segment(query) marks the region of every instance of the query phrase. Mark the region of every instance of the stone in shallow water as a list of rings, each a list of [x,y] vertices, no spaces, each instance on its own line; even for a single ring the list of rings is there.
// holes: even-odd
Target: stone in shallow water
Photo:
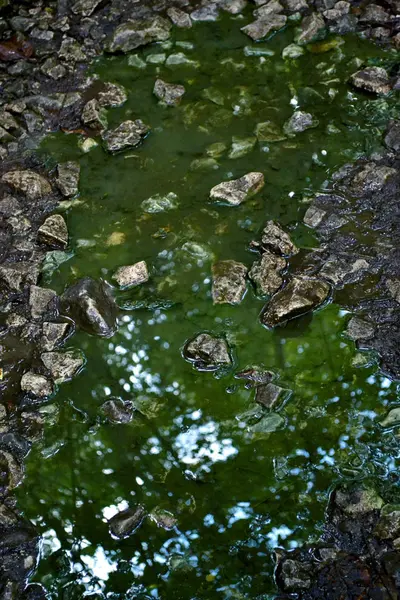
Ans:
[[[148,281],[149,277],[147,266],[145,261],[141,261],[132,265],[119,267],[112,277],[122,289],[126,289],[134,287]]]
[[[20,484],[24,476],[24,466],[9,452],[0,450],[0,488],[14,489]],[[4,563],[1,564],[2,568],[4,568]]]
[[[329,284],[325,281],[314,278],[308,278],[296,276],[291,279],[285,287],[274,295],[264,309],[261,318],[262,323],[268,327],[274,327],[277,325],[285,323],[289,320],[305,314],[319,307],[328,297],[330,290]]]
[[[116,128],[114,130],[106,131],[102,136],[106,150],[111,153],[115,153],[124,150],[138,146],[146,136],[150,130],[150,127],[146,125],[139,119],[132,121],[129,120],[122,123]]]
[[[284,15],[273,13],[266,18],[260,18],[253,22],[241,28],[241,30],[255,41],[259,40],[267,36],[273,31],[281,29],[286,23],[287,17]]]
[[[214,264],[212,267],[212,296],[214,304],[222,304],[226,303],[233,304],[237,304],[241,302],[246,292],[246,283],[247,267],[241,263],[233,260],[224,260]]]
[[[150,520],[154,522],[157,526],[164,529],[168,531],[172,530],[177,524],[178,522],[175,516],[170,512],[160,507],[156,507],[156,508],[152,510],[149,515]]]
[[[174,7],[170,7],[167,11],[167,15],[171,20],[174,25],[181,28],[188,28],[192,27],[192,22],[190,16],[186,13],[178,8]]]
[[[351,189],[353,193],[360,195],[372,193],[380,191],[385,185],[388,179],[396,175],[397,170],[393,168],[371,162],[364,165],[353,178],[351,184]]]
[[[300,45],[307,44],[312,42],[323,38],[326,34],[326,29],[324,21],[321,15],[314,12],[309,15],[303,18],[301,25],[295,38],[295,42]]]
[[[298,58],[303,55],[305,51],[304,48],[296,44],[291,44],[289,45],[283,49],[282,54],[282,58],[284,59],[291,58],[289,59],[294,59]]]
[[[74,351],[68,351],[64,353],[58,352],[47,352],[41,354],[41,360],[50,373],[51,376],[56,383],[61,383],[69,380],[77,374],[84,365],[85,361],[81,353]]]
[[[286,135],[284,135],[278,125],[271,121],[267,121],[256,124],[255,133],[259,141],[264,142],[275,142],[282,141],[286,139]]]
[[[303,221],[308,227],[316,228],[319,224],[320,225],[327,213],[324,210],[314,206],[310,206],[307,210],[304,216]]]
[[[335,505],[347,515],[354,517],[360,515],[373,511],[381,509],[384,504],[383,500],[373,488],[367,487],[353,490],[341,489],[337,489],[334,496]]]
[[[298,133],[303,132],[308,129],[318,127],[319,121],[311,114],[299,110],[294,112],[294,113],[284,125],[283,129],[286,135],[293,136]]]
[[[391,410],[390,410],[386,417],[379,424],[383,427],[392,427],[396,426],[400,424],[400,408],[395,408]]]
[[[38,241],[50,247],[65,249],[68,243],[68,231],[67,226],[63,217],[59,214],[48,217],[38,230]]]
[[[296,254],[300,251],[292,241],[288,233],[283,230],[280,225],[270,219],[266,224],[262,232],[261,244],[262,250],[270,250],[271,252],[285,256],[291,256]]]
[[[283,258],[267,250],[263,254],[260,260],[254,262],[252,267],[249,272],[249,278],[255,283],[258,295],[270,295],[274,293],[281,287],[283,280],[281,273],[286,268],[286,260]]]
[[[43,333],[40,344],[42,350],[47,351],[52,351],[63,343],[70,333],[72,328],[70,323],[63,323],[43,322]]]
[[[183,65],[190,67],[198,68],[201,64],[199,62],[188,58],[184,53],[180,52],[169,55],[166,61],[166,66],[171,67]]]
[[[349,81],[355,88],[361,90],[379,95],[385,95],[390,92],[391,88],[389,76],[386,70],[381,67],[368,67],[358,71],[351,76]]]
[[[86,125],[97,130],[102,131],[107,128],[108,123],[107,119],[107,115],[105,109],[101,107],[98,100],[94,98],[88,101],[85,105],[82,112],[81,117],[82,122]]]
[[[39,275],[39,270],[37,264],[28,262],[23,262],[19,263],[15,263],[11,265],[7,264],[0,266],[0,281],[3,281],[10,289],[20,291],[22,284],[34,284],[37,282]]]
[[[210,3],[205,5],[190,13],[190,18],[191,16],[192,21],[203,22],[211,22],[217,20],[219,15],[219,9],[217,3]]]
[[[143,201],[141,204],[142,209],[146,212],[151,214],[158,213],[178,208],[178,197],[175,193],[171,192],[164,196],[160,194],[157,194]]]
[[[94,11],[98,5],[103,1],[101,0],[79,0],[75,3],[74,3],[71,10],[76,14],[79,14],[86,17],[90,16]]]
[[[53,393],[54,389],[52,381],[45,377],[39,374],[30,371],[25,373],[24,374],[21,379],[21,390],[30,393],[35,397],[40,398],[44,398],[51,395]]]
[[[258,385],[256,388],[255,397],[255,401],[265,407],[271,410],[275,410],[281,407],[284,402],[289,398],[293,391],[281,387],[272,383],[268,383],[264,385]]]
[[[98,102],[101,107],[118,107],[123,105],[126,101],[128,97],[126,90],[123,86],[115,83],[106,82],[102,90],[98,95]]]
[[[233,135],[231,149],[227,158],[234,159],[240,158],[251,152],[254,148],[256,141],[258,140],[254,137],[241,138]]]
[[[50,184],[46,178],[31,170],[22,170],[20,171],[9,171],[2,176],[2,181],[6,183],[19,192],[25,194],[27,198],[34,200],[42,197],[51,193],[52,189]]]
[[[374,326],[370,323],[358,317],[352,317],[349,322],[346,329],[346,333],[353,341],[370,339],[374,334]]]
[[[214,371],[232,364],[228,346],[225,340],[221,338],[213,336],[207,333],[202,333],[197,335],[185,345],[183,352],[184,358],[192,363],[197,370],[202,371]]]
[[[49,304],[55,299],[57,295],[55,291],[51,289],[46,288],[42,288],[33,284],[30,288],[29,304],[31,312],[31,314],[34,319],[39,318],[49,309]]]
[[[167,105],[171,106],[175,106],[180,103],[182,98],[185,93],[185,88],[181,85],[171,84],[167,83],[160,79],[157,79],[154,86],[153,92],[156,97],[161,101]]]
[[[116,515],[109,520],[109,531],[113,538],[120,539],[125,539],[134,533],[142,524],[144,519],[147,515],[147,512],[142,505],[136,505],[135,507],[129,508],[116,514]]]
[[[210,199],[215,200],[223,201],[233,206],[239,205],[240,204],[261,190],[264,186],[264,177],[262,173],[256,172],[251,172],[238,179],[221,183],[211,189],[210,194]]]
[[[101,411],[107,418],[107,419],[113,423],[128,423],[133,419],[134,408],[132,402],[128,401],[124,401],[119,398],[112,398],[103,403],[101,407]]]
[[[147,20],[131,20],[118,26],[112,35],[105,49],[111,53],[120,52],[125,53],[147,44],[158,41],[166,41],[170,36],[171,23],[160,16],[155,17]]]
[[[56,182],[59,189],[64,196],[69,197],[75,196],[78,192],[78,188],[80,175],[80,166],[78,162],[72,161],[62,163],[57,165],[57,177]]]

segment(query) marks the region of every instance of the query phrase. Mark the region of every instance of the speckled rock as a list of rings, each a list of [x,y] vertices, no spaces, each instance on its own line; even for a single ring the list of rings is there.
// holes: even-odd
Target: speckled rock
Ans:
[[[111,53],[120,52],[128,52],[144,45],[154,42],[167,40],[170,36],[171,23],[159,15],[151,19],[141,21],[137,20],[131,20],[118,26],[112,35],[105,49]]]
[[[133,419],[134,408],[132,402],[128,401],[124,401],[119,398],[111,398],[102,404],[101,411],[108,420],[113,423],[128,423]]]
[[[107,115],[105,109],[101,107],[99,102],[95,97],[86,103],[83,109],[81,117],[82,122],[90,127],[99,131],[102,131],[108,127]]]
[[[44,365],[48,370],[53,380],[57,383],[62,383],[69,380],[76,375],[77,375],[84,365],[85,361],[81,353],[73,351],[68,351],[63,353],[59,352],[46,352],[41,354],[41,359]]]
[[[185,93],[185,88],[181,85],[171,84],[167,83],[160,79],[157,79],[154,86],[153,92],[156,97],[163,103],[169,106],[176,106],[181,102],[182,98]]]
[[[241,31],[247,35],[255,41],[257,41],[264,38],[274,31],[281,29],[286,23],[287,19],[288,18],[284,15],[273,13],[265,18],[260,18],[253,22],[241,28]]]
[[[68,323],[63,323],[43,322],[43,334],[40,342],[40,346],[42,350],[47,351],[51,351],[62,345],[62,344],[71,332],[71,325]]]
[[[249,278],[253,281],[256,286],[257,292],[261,296],[273,294],[280,288],[283,282],[282,272],[286,266],[286,260],[283,258],[267,250],[266,250],[259,261],[255,261],[249,272]]]
[[[57,295],[55,291],[51,289],[39,287],[39,286],[32,285],[30,288],[29,301],[29,305],[31,310],[31,314],[34,319],[39,318],[46,313],[49,308],[49,304],[55,299]]]
[[[351,76],[349,82],[357,89],[379,95],[385,95],[390,92],[391,88],[389,75],[385,69],[381,67],[367,67],[358,71]]]
[[[373,337],[375,331],[374,326],[370,323],[358,317],[354,316],[350,320],[347,325],[346,333],[352,340],[356,341],[361,340],[365,340]]]
[[[38,241],[52,248],[56,248],[65,249],[68,244],[68,230],[64,219],[61,215],[58,214],[48,217],[38,230]]]
[[[10,186],[17,191],[25,194],[28,199],[35,200],[52,193],[52,189],[50,183],[46,178],[31,170],[18,170],[16,171],[9,171],[2,176],[2,181]]]
[[[35,373],[30,371],[23,374],[20,384],[21,390],[31,394],[37,398],[44,398],[49,396],[54,392],[54,387],[52,381],[42,375]]]
[[[214,304],[222,304],[226,303],[233,304],[239,304],[242,300],[246,292],[246,283],[247,267],[241,263],[233,260],[226,260],[215,263],[212,267],[212,296]]]
[[[300,45],[307,44],[312,42],[323,38],[326,34],[326,30],[325,23],[321,15],[314,12],[309,15],[303,18],[303,20],[295,38],[295,42]]]
[[[192,27],[192,23],[190,15],[176,7],[170,7],[167,11],[167,15],[171,20],[174,25],[181,28],[188,28]]]
[[[128,95],[124,87],[118,84],[106,82],[103,88],[98,95],[98,102],[100,107],[118,107],[123,105],[127,101]]]
[[[312,114],[302,111],[298,110],[294,112],[294,113],[284,125],[283,130],[285,134],[289,136],[293,136],[299,133],[303,132],[308,129],[314,128],[318,126],[319,122]]]
[[[128,289],[136,286],[148,281],[149,275],[147,265],[145,261],[141,261],[132,265],[119,267],[112,277],[122,289]]]
[[[197,335],[184,346],[183,355],[185,359],[192,363],[195,368],[200,371],[215,371],[222,367],[230,366],[232,362],[228,346],[225,340],[207,333],[202,333]]]
[[[238,179],[221,183],[211,189],[210,194],[211,200],[215,200],[225,202],[233,206],[238,205],[257,193],[264,187],[264,177],[262,173],[256,172],[251,172]]]
[[[80,166],[78,162],[72,161],[67,162],[58,164],[57,169],[57,178],[56,180],[57,186],[62,194],[67,197],[71,197],[78,194],[78,189],[80,174]]]
[[[288,233],[283,230],[281,226],[271,219],[266,224],[262,232],[261,242],[261,246],[260,250],[263,251],[268,250],[276,254],[289,257],[298,253],[298,249],[291,239]]]
[[[146,125],[139,119],[132,121],[129,120],[124,122],[116,128],[114,130],[106,131],[102,136],[106,150],[111,153],[114,153],[138,146],[146,136],[150,130],[150,127]]]

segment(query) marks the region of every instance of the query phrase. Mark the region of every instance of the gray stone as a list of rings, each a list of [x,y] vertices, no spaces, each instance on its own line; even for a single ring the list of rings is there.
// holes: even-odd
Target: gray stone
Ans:
[[[74,196],[78,194],[78,190],[80,174],[80,166],[78,162],[72,161],[62,163],[57,165],[57,177],[56,182],[59,189],[64,196],[70,197]]]
[[[361,280],[370,268],[370,265],[365,258],[349,255],[349,256],[333,257],[326,261],[321,269],[319,274],[336,286],[356,282]]]
[[[324,21],[322,17],[317,13],[314,12],[309,15],[303,18],[301,25],[295,37],[295,42],[301,45],[310,43],[322,39],[326,34],[326,29]]]
[[[14,489],[22,482],[24,475],[24,468],[22,464],[9,452],[4,451],[0,450],[0,470],[2,477],[2,487],[5,487],[9,489]],[[3,569],[5,564],[2,564]]]
[[[98,102],[100,107],[118,107],[123,105],[127,101],[128,95],[124,87],[118,84],[108,82],[104,84],[103,90],[99,92],[98,97]]]
[[[161,508],[162,507],[157,507],[151,511],[149,515],[150,520],[154,522],[157,526],[167,531],[171,530],[176,526],[178,522],[175,516],[170,512]]]
[[[386,132],[384,140],[387,147],[395,151],[396,152],[400,152],[400,121],[395,121],[391,123]]]
[[[232,140],[232,145],[228,157],[230,159],[237,159],[242,157],[246,155],[251,152],[254,148],[257,138],[253,137],[241,138],[233,135]]]
[[[55,80],[62,79],[68,73],[65,67],[57,61],[55,57],[50,57],[44,62],[40,68],[41,72],[47,76]]]
[[[400,536],[400,505],[395,505],[387,504],[382,507],[380,515],[373,534],[383,540],[396,539]]]
[[[49,304],[55,299],[57,295],[55,291],[51,289],[39,287],[35,285],[30,286],[29,304],[30,308],[32,317],[35,319],[39,318],[44,315],[49,308]]]
[[[241,13],[246,7],[248,3],[247,4],[247,0],[220,0],[219,2],[219,6],[224,10],[234,15]]]
[[[147,135],[150,130],[150,127],[146,125],[139,119],[132,121],[129,120],[124,122],[115,129],[103,133],[102,136],[106,150],[111,153],[114,153],[138,146]]]
[[[215,371],[222,367],[226,367],[232,364],[228,346],[225,340],[221,338],[213,336],[207,333],[202,333],[197,335],[185,345],[183,352],[184,358],[193,364],[196,369],[200,371]]]
[[[265,4],[264,4],[259,8],[256,9],[253,13],[255,17],[260,18],[266,18],[275,13],[281,13],[284,9],[281,3],[277,0],[270,0]]]
[[[327,213],[323,210],[319,208],[314,206],[310,206],[307,210],[304,216],[303,221],[306,225],[312,228],[316,228],[321,224]]]
[[[171,20],[174,25],[181,28],[188,28],[192,27],[192,22],[190,16],[186,13],[178,8],[174,7],[170,7],[167,11],[167,15]]]
[[[109,530],[112,537],[116,539],[125,539],[131,535],[142,525],[143,521],[147,515],[147,512],[142,505],[135,505],[137,506],[119,512],[109,520]]]
[[[185,65],[189,67],[198,68],[200,64],[199,62],[188,58],[184,53],[180,52],[169,55],[165,64],[169,67],[173,67],[183,65]]]
[[[65,249],[68,244],[68,230],[64,219],[61,215],[57,214],[47,218],[38,230],[38,241],[51,247]]]
[[[340,1],[335,4],[334,8],[324,11],[323,15],[327,21],[337,21],[343,16],[349,13],[351,6],[349,2],[344,1]]]
[[[103,1],[101,0],[79,0],[74,3],[71,10],[76,14],[79,14],[86,17],[90,16],[94,11],[98,5]]]
[[[318,127],[319,122],[312,114],[297,110],[293,114],[289,119],[284,125],[283,129],[285,134],[289,136],[293,136],[299,133],[303,132],[308,129]]]
[[[274,294],[281,286],[283,282],[283,280],[281,273],[286,267],[286,260],[283,258],[266,250],[259,261],[255,261],[249,273],[249,278],[253,281],[256,286],[257,292],[261,296]]]
[[[82,50],[81,45],[77,41],[69,37],[67,37],[62,41],[60,49],[58,53],[58,57],[70,63],[82,62],[86,62],[86,56]]]
[[[165,195],[157,194],[145,200],[141,204],[142,211],[152,214],[163,212],[171,210],[178,208],[178,196],[174,192],[170,192]]]
[[[180,103],[182,98],[185,93],[185,88],[181,85],[171,84],[167,83],[160,79],[157,79],[154,86],[153,92],[156,97],[165,104],[171,106],[175,106]]]
[[[222,304],[226,303],[233,304],[239,304],[242,300],[246,292],[246,283],[247,267],[241,263],[233,260],[226,260],[215,263],[212,267],[212,296],[214,304]]]
[[[286,23],[287,17],[284,15],[274,13],[265,18],[260,18],[253,22],[241,28],[241,32],[242,31],[252,39],[255,41],[262,39],[269,35],[272,32],[281,29]]]
[[[141,261],[132,265],[119,267],[112,277],[122,289],[129,289],[133,287],[137,286],[148,281],[149,277],[147,266],[145,261]]]
[[[131,20],[118,26],[111,37],[106,49],[111,53],[120,52],[128,52],[144,45],[154,42],[167,40],[170,36],[171,23],[158,15],[150,19],[142,21],[136,20]]]
[[[53,380],[57,383],[61,383],[69,380],[76,375],[77,375],[84,365],[85,362],[83,356],[79,353],[72,351],[68,351],[64,353],[56,352],[47,352],[41,354],[41,359],[44,365],[48,370]]]
[[[35,398],[44,398],[50,396],[54,391],[54,387],[52,381],[45,377],[39,374],[32,372],[27,372],[22,375],[20,385],[22,391],[32,394]]]
[[[221,183],[211,189],[210,194],[210,199],[213,200],[225,202],[233,206],[237,206],[260,191],[264,186],[264,177],[262,173],[256,172],[251,172],[238,179]]]
[[[305,590],[311,587],[312,566],[309,564],[287,558],[281,563],[280,577],[285,591],[289,592],[297,590]]]
[[[389,75],[385,69],[381,67],[367,67],[358,71],[351,76],[349,80],[352,85],[357,89],[379,95],[385,95],[390,92],[391,88]]]
[[[124,401],[119,398],[111,398],[102,404],[101,411],[110,422],[115,423],[128,423],[133,419],[134,408],[132,402],[128,401]]]
[[[283,388],[279,386],[272,383],[268,383],[263,385],[257,385],[255,393],[255,401],[266,408],[270,410],[276,410],[282,407],[282,406],[290,396],[292,394],[291,390]]]
[[[91,334],[103,337],[110,337],[115,333],[116,329],[117,307],[114,298],[112,297],[110,288],[104,282],[85,277],[66,290],[61,298],[61,309],[64,315],[71,317],[77,324],[81,328]]]
[[[42,350],[47,351],[51,351],[60,346],[65,340],[68,336],[72,326],[68,323],[63,323],[43,322],[43,333],[40,344]]]
[[[359,19],[360,23],[364,23],[372,25],[382,25],[390,23],[392,19],[391,15],[385,10],[380,6],[376,4],[368,4],[365,8]]]
[[[7,217],[16,216],[22,212],[22,208],[20,202],[15,198],[11,196],[5,196],[0,202],[0,214],[7,218]]]
[[[282,2],[287,11],[294,13],[307,9],[308,9],[308,3],[304,0],[282,0]]]
[[[18,170],[14,171],[9,171],[2,176],[2,181],[10,186],[17,191],[23,193],[28,199],[35,200],[44,197],[52,192],[51,186],[47,179],[32,170]]]
[[[352,317],[348,323],[346,329],[346,333],[352,340],[356,341],[360,340],[364,340],[372,338],[374,334],[374,326],[366,321],[358,317]]]
[[[261,318],[262,323],[268,327],[274,327],[287,321],[305,314],[317,308],[328,298],[330,291],[330,285],[324,281],[314,278],[310,278],[295,276],[288,283],[285,287],[274,295],[264,309]]]
[[[337,20],[329,22],[329,29],[331,33],[336,33],[341,35],[357,31],[358,26],[358,21],[356,15],[352,14],[345,14]]]
[[[292,241],[289,235],[274,221],[271,220],[266,223],[262,233],[261,244],[263,250],[267,249],[276,254],[286,256],[291,256],[298,253],[298,249]]]
[[[352,179],[351,186],[351,190],[354,194],[359,195],[369,194],[381,191],[384,186],[386,185],[387,181],[397,173],[396,169],[382,165],[378,165],[373,162],[365,164]]]
[[[391,296],[396,302],[400,303],[400,279],[388,279],[385,284],[385,285],[389,292]]]
[[[39,269],[37,263],[25,262],[18,263],[0,265],[0,280],[6,283],[8,287],[12,290],[20,291],[22,285],[36,284],[39,274]]]
[[[81,119],[84,124],[102,131],[107,128],[107,117],[105,109],[101,107],[97,99],[93,99],[88,101],[84,107],[82,112]]]
[[[334,499],[336,506],[340,508],[346,515],[353,517],[360,516],[372,511],[380,510],[384,504],[383,500],[373,488],[366,487],[349,491],[340,489],[336,490]]]
[[[194,11],[190,13],[190,18],[191,16],[192,21],[203,22],[212,22],[217,20],[219,16],[219,9],[216,3],[211,2],[202,6]]]

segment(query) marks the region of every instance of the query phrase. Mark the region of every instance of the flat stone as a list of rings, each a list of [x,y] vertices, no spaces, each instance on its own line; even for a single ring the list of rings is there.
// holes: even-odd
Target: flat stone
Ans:
[[[106,82],[103,88],[98,95],[98,102],[100,107],[118,107],[123,105],[127,101],[128,95],[124,87],[118,84]]]
[[[169,106],[176,106],[181,102],[182,98],[185,93],[185,88],[181,85],[171,84],[167,83],[160,79],[157,79],[154,86],[153,92],[156,97],[165,104]]]
[[[71,10],[76,14],[79,14],[86,17],[90,16],[94,12],[97,7],[103,0],[79,0],[74,3]]]
[[[178,521],[176,517],[170,512],[161,508],[162,507],[157,507],[153,509],[149,515],[149,519],[155,523],[159,527],[167,531],[171,530],[177,525]]]
[[[358,71],[352,75],[349,80],[352,85],[357,89],[379,95],[387,95],[391,90],[390,79],[386,70],[381,67],[367,67]]]
[[[170,7],[167,11],[167,15],[171,20],[174,25],[181,28],[188,28],[192,27],[192,22],[190,16],[185,12],[175,7]]]
[[[300,251],[292,241],[288,233],[283,230],[280,225],[270,219],[266,224],[262,232],[261,245],[263,250],[269,250],[276,254],[284,256],[291,256],[296,254]]]
[[[329,21],[336,21],[340,19],[344,15],[349,14],[351,6],[349,2],[344,1],[340,1],[335,4],[334,8],[324,11],[323,14],[324,18]]]
[[[237,206],[260,191],[264,186],[264,177],[262,173],[256,172],[251,172],[238,179],[221,183],[211,189],[210,194],[210,199],[213,200],[225,202],[233,206]]]
[[[141,505],[135,505],[137,506],[119,512],[109,520],[109,531],[113,538],[118,539],[125,539],[134,533],[142,524],[147,514],[145,508]]]
[[[317,308],[328,298],[330,291],[330,285],[324,281],[314,278],[309,278],[294,276],[284,288],[276,293],[265,307],[261,316],[262,323],[268,327],[274,327],[277,325],[285,323],[289,320],[303,315]]]
[[[119,398],[111,398],[102,404],[101,411],[107,418],[110,422],[115,423],[128,423],[133,419],[134,408],[132,402],[128,401],[124,401]]]
[[[68,244],[68,230],[64,219],[61,215],[57,214],[47,218],[38,230],[38,241],[51,247],[65,249]]]
[[[80,166],[78,162],[72,161],[67,162],[58,164],[57,169],[57,178],[56,180],[57,186],[63,195],[67,197],[71,197],[78,194],[78,190],[80,174]]]
[[[107,128],[108,123],[105,109],[101,107],[99,101],[94,98],[87,102],[84,107],[82,112],[81,119],[84,124],[89,126],[89,127],[98,129],[100,132]]]
[[[69,380],[77,374],[84,365],[85,361],[82,355],[73,351],[68,351],[64,353],[56,352],[46,352],[41,354],[41,360],[50,373],[53,380],[57,383],[61,383]]]
[[[185,359],[192,363],[195,368],[200,371],[215,371],[222,367],[226,367],[232,364],[228,346],[225,340],[207,333],[202,333],[197,335],[184,346],[183,355]]]
[[[10,186],[17,191],[23,193],[28,199],[35,200],[44,197],[52,192],[51,186],[47,179],[32,170],[18,170],[14,171],[9,171],[2,176],[2,181]]]
[[[286,260],[283,258],[267,250],[266,250],[259,261],[255,261],[249,272],[249,278],[253,281],[256,286],[257,292],[261,296],[274,294],[281,286],[283,282],[283,278],[281,272],[286,268]]]
[[[153,42],[162,41],[166,41],[170,36],[171,23],[159,15],[147,20],[131,20],[118,26],[112,35],[110,40],[106,47],[107,51],[113,53],[118,52],[122,52],[126,53],[139,47]]]
[[[32,394],[35,398],[44,398],[53,394],[54,388],[52,381],[45,377],[39,374],[30,371],[23,374],[20,384],[22,391]]]
[[[132,265],[119,267],[112,277],[122,289],[128,289],[139,285],[148,281],[149,279],[149,275],[146,263],[145,261],[141,261]]]
[[[241,31],[247,35],[255,41],[262,39],[269,35],[272,32],[280,29],[285,26],[288,18],[284,15],[273,13],[266,18],[260,18],[253,22],[241,28]]]
[[[63,323],[43,322],[43,333],[40,344],[42,350],[47,351],[52,351],[61,345],[65,340],[68,336],[72,326],[68,323]]]
[[[105,132],[102,136],[106,150],[111,153],[114,153],[138,146],[147,135],[150,130],[150,127],[146,125],[139,119],[133,121],[127,120],[113,130]]]
[[[386,132],[384,139],[386,146],[396,152],[400,152],[400,121],[393,121],[389,126]]]
[[[300,45],[307,44],[322,39],[326,34],[326,30],[325,23],[321,15],[314,12],[309,15],[303,18],[302,22],[295,38],[295,42]]]
[[[50,302],[51,302],[55,299],[57,295],[55,291],[51,289],[39,287],[33,284],[30,288],[29,302],[31,314],[34,319],[39,318],[45,314],[49,307]]]
[[[281,3],[277,0],[269,0],[266,4],[260,5],[262,6],[253,11],[254,16],[258,18],[266,18],[275,13],[279,13],[283,12],[284,8]]]
[[[226,260],[215,263],[212,267],[212,296],[214,304],[222,304],[226,303],[233,304],[239,304],[242,300],[246,292],[246,283],[247,267],[241,263],[233,260]]]
[[[312,114],[303,111],[297,110],[293,114],[289,119],[284,125],[283,130],[285,134],[289,136],[293,136],[306,130],[317,127],[319,125],[319,121]]]
[[[311,228],[315,228],[319,226],[322,222],[327,214],[324,210],[314,206],[310,206],[307,210],[304,216],[303,220],[304,224]]]
[[[285,401],[289,398],[293,391],[281,387],[272,383],[268,383],[263,385],[257,385],[255,393],[255,401],[259,404],[270,410],[276,410],[282,406]]]
[[[365,8],[359,19],[360,23],[366,23],[372,25],[382,25],[390,23],[392,19],[391,15],[385,10],[380,6],[376,4],[368,4]]]
[[[372,324],[358,317],[352,317],[348,323],[345,333],[354,341],[370,339],[374,336],[375,329]]]
[[[232,145],[228,157],[230,159],[237,159],[242,157],[248,154],[253,150],[258,138],[254,137],[241,138],[237,136],[232,136]]]
[[[169,55],[165,63],[167,67],[172,67],[184,65],[190,67],[197,68],[201,65],[199,62],[188,58],[183,52],[178,52]]]

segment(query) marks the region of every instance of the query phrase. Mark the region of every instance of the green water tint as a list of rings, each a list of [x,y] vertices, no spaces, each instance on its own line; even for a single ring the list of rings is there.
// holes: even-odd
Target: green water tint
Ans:
[[[136,54],[144,62],[148,55],[181,51],[201,65],[170,69],[149,64],[142,71],[128,65],[129,57],[106,58],[95,66],[102,79],[119,82],[130,92],[127,104],[107,112],[110,126],[138,116],[153,129],[141,147],[112,157],[98,147],[83,156],[75,136],[51,135],[42,147],[48,164],[78,158],[82,167],[80,205],[66,211],[72,251],[53,273],[48,262],[43,282],[59,292],[82,275],[109,278],[118,266],[146,259],[152,275],[148,283],[135,290],[116,294],[122,311],[118,333],[109,341],[78,333],[70,343],[86,353],[87,367],[75,380],[61,386],[52,404],[56,409],[54,421],[28,459],[26,481],[19,491],[19,504],[43,533],[43,557],[35,579],[47,586],[53,599],[79,599],[85,594],[116,599],[274,598],[272,549],[278,545],[288,549],[319,538],[329,491],[340,480],[388,481],[398,466],[398,440],[395,429],[383,429],[379,424],[398,400],[396,385],[377,373],[376,358],[354,350],[354,344],[341,334],[349,317],[334,304],[271,332],[261,326],[258,316],[264,303],[250,287],[241,306],[212,306],[210,268],[214,259],[237,259],[250,266],[256,257],[247,248],[266,220],[273,217],[286,226],[303,250],[317,245],[309,230],[299,224],[307,205],[302,201],[324,187],[331,171],[349,160],[380,149],[381,130],[399,106],[395,96],[377,99],[353,93],[344,82],[355,69],[353,58],[390,67],[394,55],[353,37],[323,54],[306,53],[297,60],[281,60],[281,50],[294,40],[291,27],[261,46],[253,44],[238,30],[244,21],[226,18],[220,22],[195,26],[190,32],[177,32],[170,47],[158,43]],[[184,341],[203,330],[224,335],[233,348],[235,367],[223,374],[198,373],[180,356]],[[278,143],[256,142],[250,153],[236,160],[227,157],[233,136],[251,137],[258,122],[273,121],[281,131],[296,104],[319,119],[319,127]],[[149,519],[129,538],[118,542],[109,535],[107,521],[117,511],[137,503],[167,511],[176,517],[176,526],[167,532]],[[257,197],[236,208],[209,204],[208,193],[214,184],[250,171],[263,171],[267,185]],[[254,402],[254,392],[233,374],[252,365],[273,370],[278,385],[290,391],[278,412],[269,413]],[[112,425],[101,417],[100,406],[110,396],[133,401],[137,411],[130,425]],[[161,108],[152,93],[156,75],[171,83],[184,83],[187,91],[179,108]],[[179,196],[179,209],[157,214],[143,213],[141,202],[152,196],[172,192]],[[219,141],[228,147],[217,160],[218,170],[190,171],[192,161],[207,157],[206,148]],[[245,56],[244,47],[273,49],[274,57]],[[203,97],[209,88],[216,103]],[[176,41],[194,44],[189,51]]]

